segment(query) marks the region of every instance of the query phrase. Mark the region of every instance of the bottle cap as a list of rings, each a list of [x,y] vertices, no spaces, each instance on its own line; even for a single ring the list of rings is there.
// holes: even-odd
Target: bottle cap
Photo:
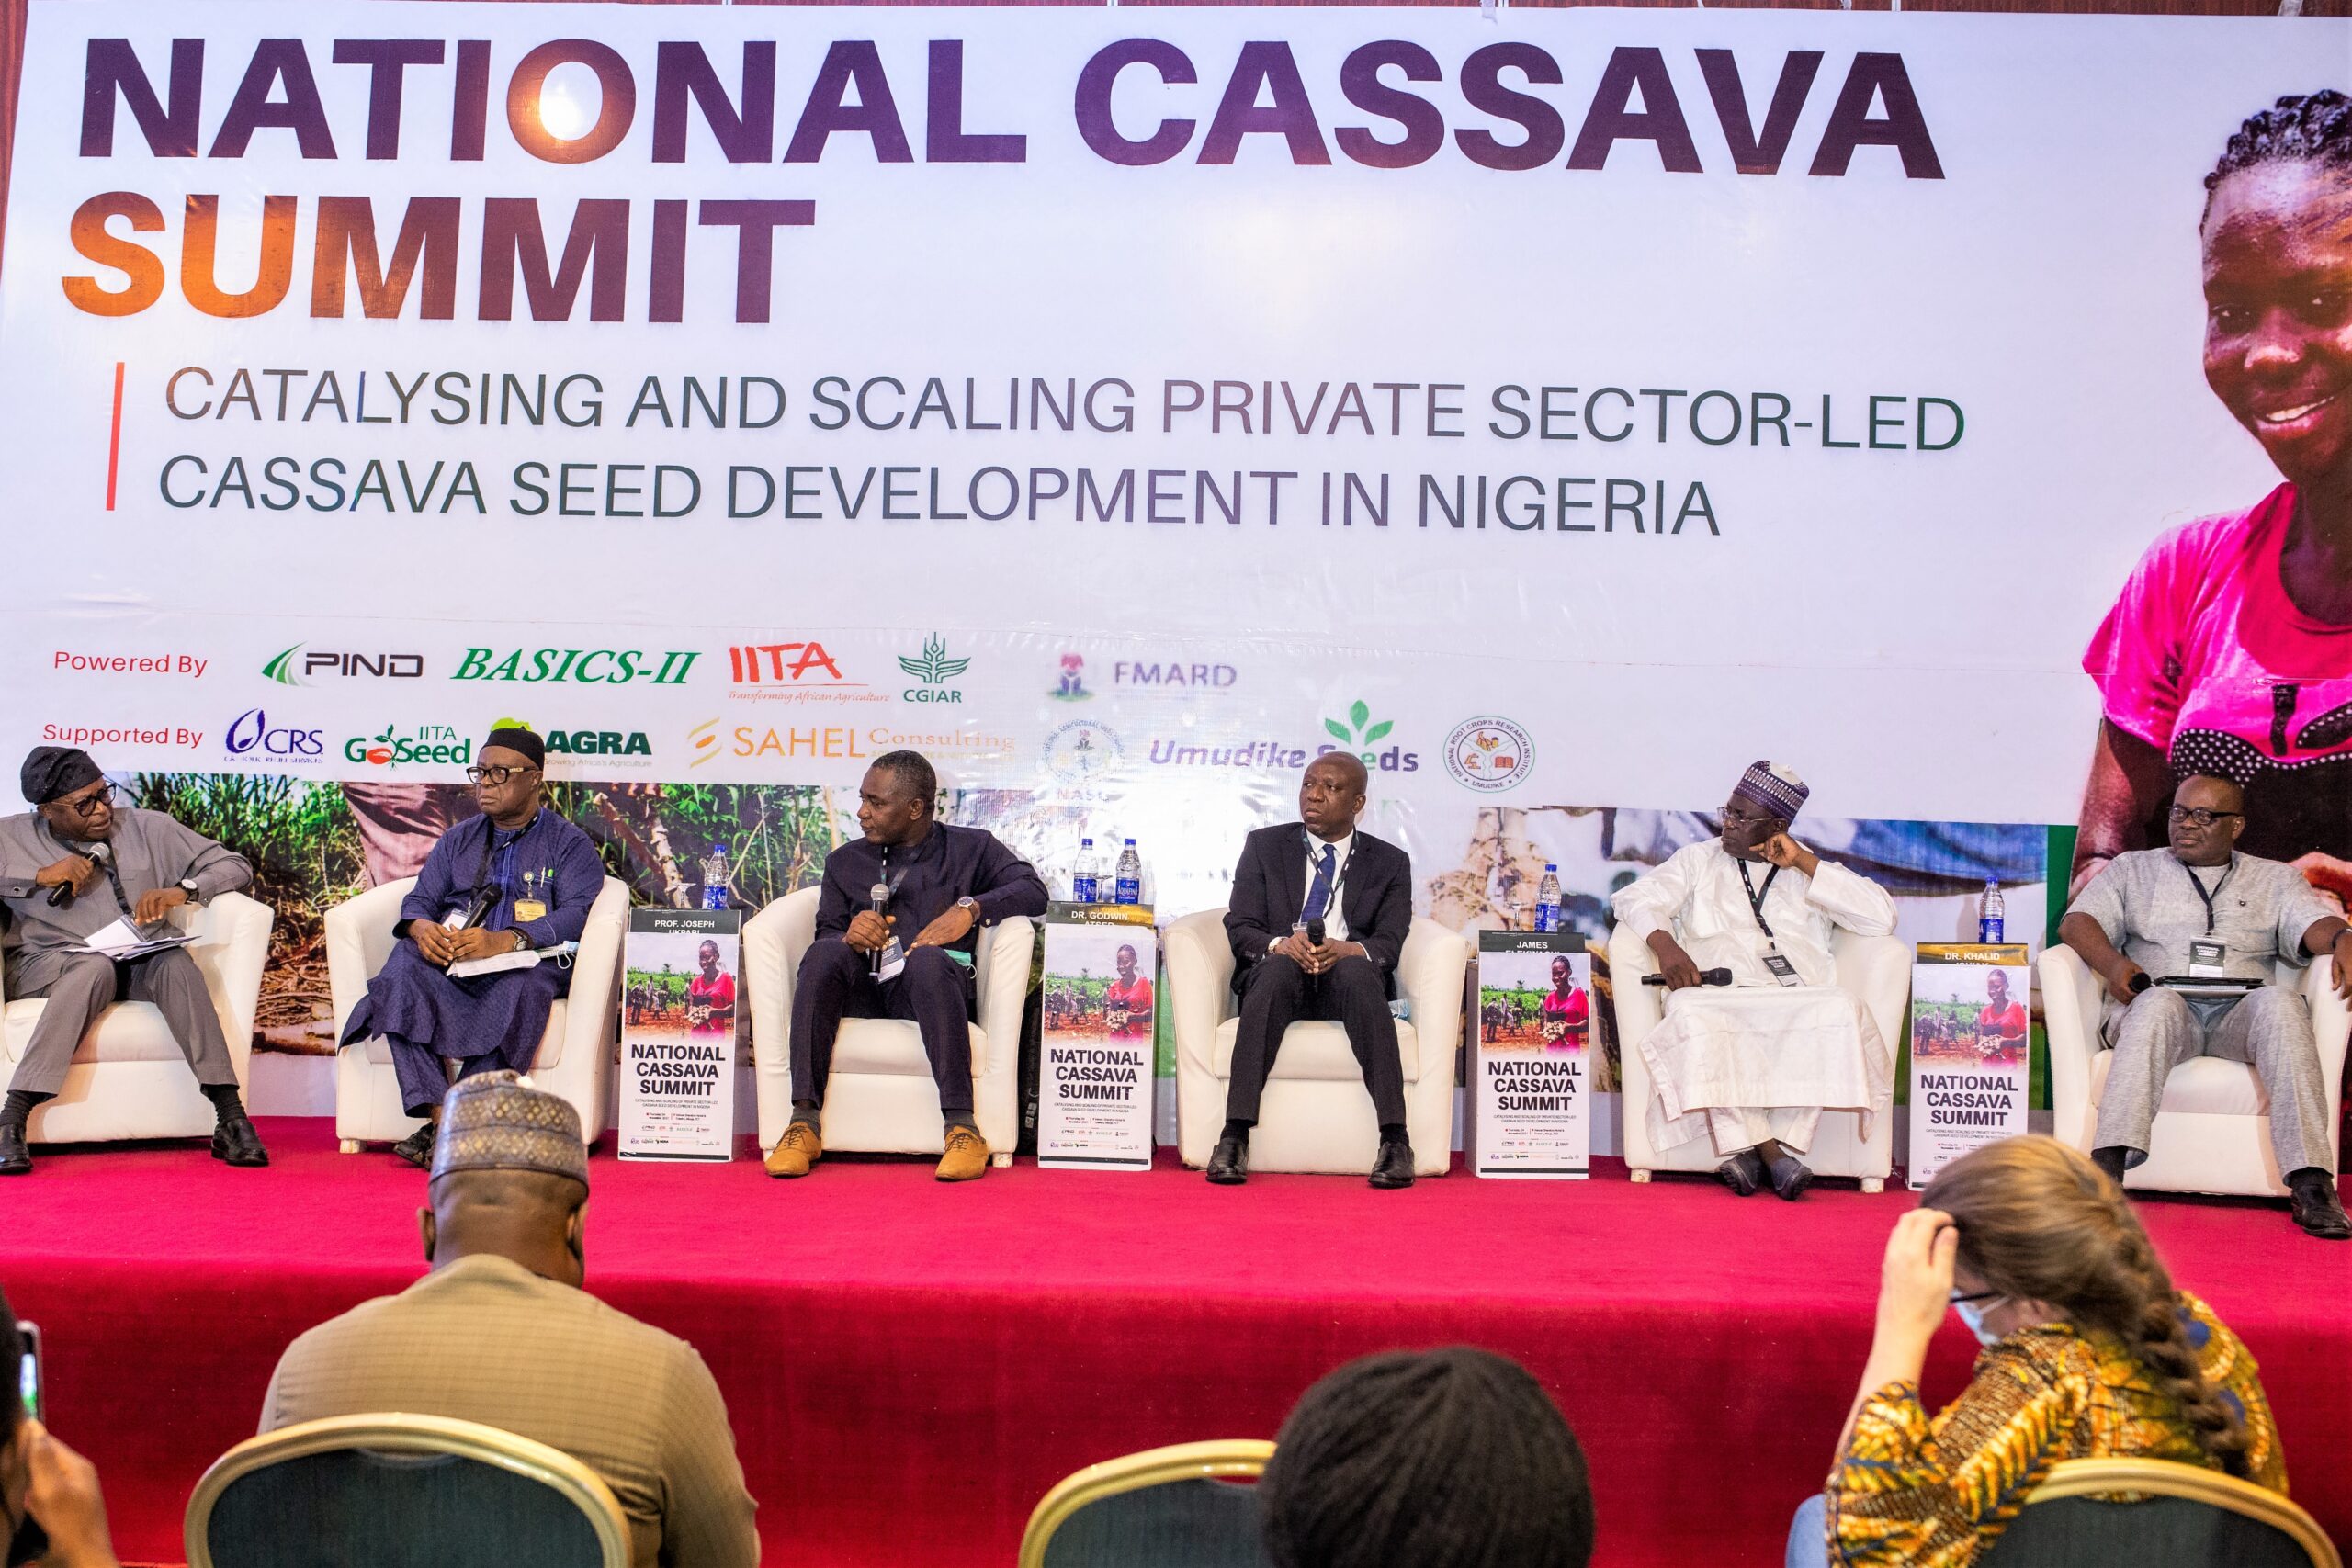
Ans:
[[[1136,840],[1133,837],[1127,837],[1124,841],[1125,846],[1130,847],[1135,846]]]
[[[1546,863],[1544,870],[1549,873],[1556,872],[1556,863]]]
[[[1081,840],[1081,848],[1088,848],[1092,846],[1094,840],[1090,837],[1084,837]]]
[[[718,841],[714,844],[715,852],[723,854],[729,852],[729,844],[724,841]]]

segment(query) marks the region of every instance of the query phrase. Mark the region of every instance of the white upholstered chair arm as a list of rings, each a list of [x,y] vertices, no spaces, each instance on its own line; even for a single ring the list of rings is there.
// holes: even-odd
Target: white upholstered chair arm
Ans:
[[[1228,1014],[1235,962],[1224,924],[1224,910],[1212,909],[1182,917],[1166,927],[1165,950],[1174,1041],[1179,1058],[1203,1073],[1211,1072],[1216,1031]]]
[[[2311,1007],[2316,1049],[2324,1084],[2329,1087],[2330,1125],[2337,1124],[2338,1104],[2348,1041],[2352,1041],[2352,1009],[2336,993],[2333,984],[2331,961],[2324,957],[2309,964],[2301,989]]]
[[[1645,942],[1622,924],[1612,927],[1608,945],[1613,1007],[1622,1054],[1630,1055],[1634,1046],[1658,1024],[1662,1017],[1665,989],[1642,984],[1642,977],[1660,972],[1657,957]]]
[[[389,958],[397,939],[391,933],[400,918],[400,908],[418,879],[412,877],[381,884],[328,910],[323,920],[335,1030],[339,1039],[351,1013],[365,995],[368,982]]]
[[[185,922],[197,935],[187,949],[208,983],[241,1083],[246,1080],[246,1065],[251,1048],[263,976],[267,963],[275,912],[267,906],[238,891],[217,896]]]
[[[2049,1054],[2054,1137],[2073,1147],[2087,1148],[2090,1130],[2090,1068],[2100,1047],[2098,1027],[2101,1006],[2101,985],[2077,953],[2062,942],[2048,946],[2037,962]]]
[[[1449,1067],[1460,1038],[1464,985],[1472,946],[1464,936],[1428,918],[1416,918],[1401,951],[1396,978],[1399,993],[1409,1001],[1412,1022],[1421,1051],[1420,1070],[1425,1076],[1441,1058]]]
[[[1840,929],[1832,935],[1832,946],[1838,987],[1864,1002],[1891,1056],[1900,1048],[1905,1031],[1905,1016],[1914,953],[1911,947],[1894,935],[1864,936]]]
[[[576,1051],[592,1059],[594,1053],[608,1051],[630,906],[628,886],[608,875],[592,906],[573,962],[567,1000],[562,1061],[572,1061]]]
[[[976,1018],[989,1043],[985,1070],[992,1074],[1000,1060],[1011,1062],[1017,1057],[1035,941],[1036,923],[1027,917],[1012,916],[979,932],[976,943]]]

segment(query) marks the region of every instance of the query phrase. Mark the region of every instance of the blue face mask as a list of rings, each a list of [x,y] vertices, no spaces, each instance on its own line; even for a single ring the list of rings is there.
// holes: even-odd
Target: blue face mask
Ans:
[[[1974,1302],[1959,1302],[1953,1303],[1955,1310],[1982,1346],[1989,1347],[1998,1342],[2004,1337],[1988,1329],[1984,1323],[1984,1305]]]

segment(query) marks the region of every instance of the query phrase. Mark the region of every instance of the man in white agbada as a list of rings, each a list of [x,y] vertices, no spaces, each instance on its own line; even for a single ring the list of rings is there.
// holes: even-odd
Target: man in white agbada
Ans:
[[[1828,944],[1834,926],[1871,936],[1892,933],[1896,920],[1892,897],[1857,873],[1821,860],[1787,833],[1810,790],[1789,768],[1759,761],[1747,770],[1723,809],[1720,839],[1687,846],[1612,897],[1614,917],[1652,948],[1668,990],[1662,1021],[1641,1046],[1657,1094],[1647,1110],[1649,1138],[1660,1149],[1710,1135],[1722,1160],[1717,1175],[1737,1196],[1749,1196],[1768,1182],[1781,1198],[1795,1201],[1813,1179],[1803,1159],[1824,1108],[1883,1114],[1892,1103],[1892,1054],[1860,999],[1837,987]],[[1702,970],[1729,970],[1729,987],[1702,985]]]

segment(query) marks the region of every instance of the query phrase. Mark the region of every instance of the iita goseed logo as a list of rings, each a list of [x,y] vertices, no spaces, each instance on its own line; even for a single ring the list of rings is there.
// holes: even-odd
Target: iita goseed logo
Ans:
[[[1498,793],[1516,787],[1532,771],[1534,750],[1527,732],[1513,721],[1498,716],[1483,716],[1465,721],[1449,733],[1444,757],[1449,773],[1462,785],[1484,793]]]

